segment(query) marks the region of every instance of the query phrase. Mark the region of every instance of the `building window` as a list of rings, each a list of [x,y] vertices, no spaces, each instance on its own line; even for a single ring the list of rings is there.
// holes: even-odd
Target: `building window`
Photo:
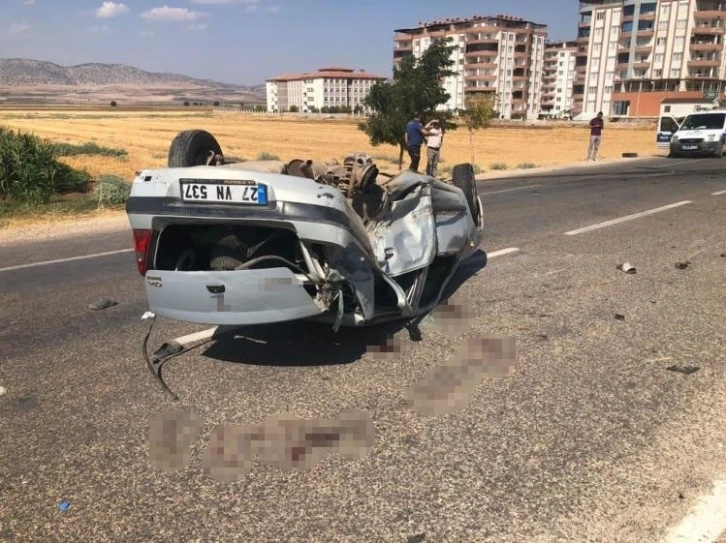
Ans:
[[[667,30],[668,26],[668,21],[660,21],[658,25],[658,30]]]
[[[660,53],[654,56],[654,62],[657,63],[662,63],[664,59],[664,54]]]
[[[683,57],[683,53],[681,52],[675,52],[677,53],[673,53],[672,60],[675,61],[682,61]]]
[[[656,45],[657,47],[661,47],[665,46],[666,42],[666,38],[660,37],[658,39],[657,37]]]
[[[613,86],[611,85],[609,85],[604,87],[604,92],[607,93],[612,93],[613,91]]]
[[[596,20],[604,20],[605,18],[605,11],[603,10],[598,10],[596,13]]]
[[[681,72],[680,68],[672,68],[671,71],[671,77],[676,78],[680,77],[680,72]]]
[[[679,28],[685,28],[686,26],[687,20],[685,19],[678,19],[676,27]]]
[[[588,89],[588,93],[592,94],[596,94],[597,92],[597,86],[590,86]]]

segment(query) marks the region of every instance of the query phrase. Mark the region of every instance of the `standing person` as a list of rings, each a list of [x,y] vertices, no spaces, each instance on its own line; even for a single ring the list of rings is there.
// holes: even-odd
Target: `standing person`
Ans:
[[[405,141],[408,153],[411,160],[410,169],[413,171],[418,171],[421,155],[421,147],[424,141],[424,137],[428,135],[427,131],[423,126],[421,122],[421,116],[419,112],[415,112],[412,119],[406,124]]]
[[[428,133],[426,140],[427,150],[427,163],[426,174],[430,176],[436,176],[436,171],[440,156],[440,151],[443,140],[443,129],[440,125],[438,120],[434,119],[428,123],[425,128]]]
[[[587,160],[596,160],[601,140],[602,131],[604,127],[603,113],[599,112],[596,117],[591,120],[589,124],[590,130],[590,141]]]

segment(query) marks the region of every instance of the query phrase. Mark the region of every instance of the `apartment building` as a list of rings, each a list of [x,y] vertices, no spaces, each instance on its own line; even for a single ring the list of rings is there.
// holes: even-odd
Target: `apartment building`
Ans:
[[[663,99],[716,97],[723,93],[726,82],[726,59],[723,46],[726,14],[726,2],[719,0],[590,0],[580,2],[580,21],[578,27],[573,110],[590,114],[601,111],[609,115],[638,116],[657,116]]]
[[[455,75],[446,78],[443,84],[451,99],[441,108],[452,110],[465,108],[467,96],[477,93],[494,93],[498,96],[500,113],[503,118],[536,117],[539,112],[541,99],[542,73],[547,26],[508,15],[492,16],[475,16],[468,18],[450,18],[425,23],[420,21],[417,27],[395,30],[393,55],[394,65],[407,55],[412,54],[418,59],[431,44],[438,40],[448,40],[455,47],[452,53]]]
[[[373,84],[386,78],[372,74],[363,70],[357,71],[348,68],[338,67],[326,67],[315,72],[285,75],[266,80],[267,112],[281,112],[288,111],[292,108],[302,112],[309,112],[325,110],[332,108],[348,108],[351,112],[359,109],[363,112],[368,112],[363,103]]]
[[[577,45],[575,41],[550,42],[545,45],[544,56],[540,115],[551,117],[561,117],[570,114],[572,109],[573,91]]]

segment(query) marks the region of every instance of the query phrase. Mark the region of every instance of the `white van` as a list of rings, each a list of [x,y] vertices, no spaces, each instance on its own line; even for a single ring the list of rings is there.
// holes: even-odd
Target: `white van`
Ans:
[[[686,155],[705,155],[719,157],[723,157],[726,144],[726,110],[709,110],[691,113],[681,122],[672,117],[667,117],[672,120],[663,122],[666,117],[661,118],[658,136],[658,146],[662,146],[666,139],[666,133],[663,129],[671,128],[676,125],[677,129],[671,133],[667,141],[669,152],[669,157],[674,157]]]

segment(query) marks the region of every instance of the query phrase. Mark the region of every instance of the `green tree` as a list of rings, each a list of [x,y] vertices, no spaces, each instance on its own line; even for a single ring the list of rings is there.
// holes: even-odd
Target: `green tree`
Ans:
[[[474,134],[476,130],[480,130],[486,128],[492,120],[498,117],[498,97],[493,93],[477,93],[467,98],[466,103],[466,109],[460,112],[460,116],[463,120],[466,127],[469,132],[471,159],[472,164],[475,164],[474,147]]]
[[[434,41],[418,60],[412,54],[402,57],[398,66],[394,67],[392,80],[373,84],[363,103],[373,112],[366,121],[359,123],[358,128],[367,134],[373,147],[383,144],[399,146],[399,169],[401,169],[405,150],[405,125],[417,111],[421,113],[423,125],[433,118],[439,119],[441,126],[446,130],[456,129],[456,124],[452,122],[452,111],[437,110],[451,99],[449,94],[442,85],[444,78],[455,74],[452,56],[453,46],[449,45],[451,39]]]
[[[299,111],[299,110],[298,106],[294,105],[291,105],[289,108],[289,112],[296,113]]]

